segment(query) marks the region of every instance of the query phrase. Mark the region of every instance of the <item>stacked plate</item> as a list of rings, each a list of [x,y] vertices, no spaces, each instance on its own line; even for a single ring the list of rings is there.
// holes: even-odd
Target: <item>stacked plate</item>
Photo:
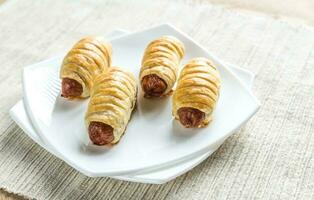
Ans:
[[[138,95],[138,106],[128,126],[125,134],[119,144],[111,148],[99,148],[87,144],[87,137],[84,121],[84,116],[88,100],[78,101],[66,101],[60,98],[60,89],[59,70],[65,53],[50,59],[24,68],[23,77],[24,98],[11,109],[10,114],[15,121],[24,131],[30,137],[37,143],[51,153],[58,157],[83,174],[94,177],[109,177],[117,179],[139,182],[160,184],[168,181],[190,170],[212,154],[224,141],[228,137],[255,114],[259,107],[259,103],[250,90],[254,77],[250,72],[224,63],[210,54],[202,47],[185,34],[168,24],[158,26],[134,33],[129,33],[124,30],[117,30],[106,36],[106,40],[110,40],[113,47],[113,65],[118,66],[132,72],[135,76],[139,74],[140,63],[145,46],[152,40],[163,35],[173,35],[182,41],[186,48],[186,54],[182,63],[194,57],[206,57],[214,61],[220,72],[222,81],[220,96],[214,115],[214,119],[210,125],[201,129],[185,129],[179,123],[172,119],[171,110],[171,97],[158,100],[145,100],[140,91]]]

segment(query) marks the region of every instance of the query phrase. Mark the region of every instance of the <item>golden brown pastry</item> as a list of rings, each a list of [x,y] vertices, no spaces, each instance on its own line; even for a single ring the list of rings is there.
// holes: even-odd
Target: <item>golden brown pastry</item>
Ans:
[[[171,92],[177,78],[178,68],[180,61],[184,55],[184,51],[185,51],[183,43],[176,38],[172,36],[164,36],[160,38],[153,41],[146,47],[142,61],[142,66],[140,72],[140,80],[142,88],[145,94],[143,95],[146,97],[159,97],[164,96]]]
[[[62,80],[62,91],[61,96],[68,98],[84,98],[89,97],[91,89],[93,85],[93,80],[95,76],[106,71],[110,67],[111,63],[112,48],[110,44],[104,41],[100,38],[92,37],[86,37],[77,42],[67,54],[64,59],[61,67],[60,76]]]
[[[220,83],[220,78],[219,73],[217,69],[209,59],[203,58],[194,58],[187,63],[182,70],[179,77],[176,89],[173,95],[173,101],[172,112],[175,118],[180,121],[182,125],[188,128],[195,127],[202,127],[206,125],[211,121],[212,117],[212,113],[218,100],[219,95]]]
[[[89,137],[92,142],[97,145],[101,145],[114,144],[118,142],[123,134],[129,121],[136,102],[137,88],[135,79],[133,75],[118,68],[112,66],[107,73],[100,74],[96,77],[92,91],[90,100],[85,118],[86,125],[88,128]]]

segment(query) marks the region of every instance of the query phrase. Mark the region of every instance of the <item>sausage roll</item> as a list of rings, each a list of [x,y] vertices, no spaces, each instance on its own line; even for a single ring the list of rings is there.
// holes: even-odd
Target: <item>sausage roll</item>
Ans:
[[[90,90],[93,84],[93,80],[95,76],[106,71],[111,64],[112,49],[110,44],[106,42],[99,38],[93,37],[86,37],[77,42],[67,54],[64,59],[61,67],[60,76],[62,80],[62,91],[61,96],[68,98],[85,98],[90,96]]]
[[[205,58],[194,58],[187,63],[182,70],[179,77],[176,89],[173,95],[173,99],[172,112],[175,118],[175,119],[179,120],[182,125],[188,128],[197,128],[202,127],[206,125],[211,121],[212,117],[212,113],[219,98],[220,80],[219,72],[218,71],[211,61]]]
[[[145,50],[144,55],[142,61],[142,66],[140,72],[140,76],[141,86],[145,97],[160,97],[165,95],[172,91],[172,87],[173,87],[176,81],[178,70],[178,68],[180,61],[184,55],[184,51],[185,51],[183,43],[176,38],[172,36],[164,36],[160,38],[153,41],[149,44]]]
[[[118,142],[123,134],[130,119],[131,115],[136,103],[137,88],[135,79],[133,75],[118,68],[113,67],[106,73],[101,74],[96,77],[92,91],[91,97],[85,117],[85,121],[88,131],[90,140],[96,145],[100,145],[114,144]]]

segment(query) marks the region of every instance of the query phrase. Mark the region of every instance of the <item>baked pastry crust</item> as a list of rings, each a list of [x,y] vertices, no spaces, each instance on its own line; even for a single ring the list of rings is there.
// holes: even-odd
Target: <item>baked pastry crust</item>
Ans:
[[[83,91],[79,98],[85,98],[90,96],[90,90],[93,85],[93,80],[95,76],[108,70],[111,65],[112,49],[111,45],[105,41],[101,38],[95,37],[85,37],[76,43],[69,52],[68,52],[63,61],[60,72],[60,78],[67,78],[72,79],[76,81],[82,85]]]
[[[131,115],[136,103],[137,89],[136,81],[133,75],[118,68],[112,67],[105,73],[101,74],[96,77],[92,91],[90,100],[85,118],[86,127],[90,127],[89,126],[91,122],[101,122],[105,124],[109,125],[113,128],[113,132],[114,138],[111,144],[115,144],[119,141],[125,130],[130,119]]]
[[[219,97],[220,84],[220,76],[218,71],[214,64],[207,58],[194,58],[187,63],[183,68],[180,74],[177,85],[173,95],[172,108],[172,112],[174,117],[179,121],[178,110],[181,108],[193,108],[205,113],[205,118],[199,127],[202,127],[206,125],[211,121],[212,117],[212,113],[215,107]]]
[[[176,81],[178,70],[179,64],[184,55],[185,49],[183,43],[176,38],[172,36],[163,36],[153,41],[146,47],[142,61],[142,64],[140,72],[140,80],[142,81],[144,76],[152,75],[156,75],[160,78],[166,83],[167,87],[162,96],[167,94],[172,91],[172,87],[173,87]]]

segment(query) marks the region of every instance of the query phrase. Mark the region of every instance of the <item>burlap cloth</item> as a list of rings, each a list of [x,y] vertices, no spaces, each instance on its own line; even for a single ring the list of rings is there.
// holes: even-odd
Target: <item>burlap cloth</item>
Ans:
[[[16,193],[39,199],[193,199],[314,199],[314,33],[313,29],[300,25],[295,25],[265,17],[239,13],[218,7],[213,7],[206,3],[192,3],[192,1],[156,1],[152,2],[106,1],[43,1],[6,1],[0,7],[0,110],[0,187]],[[170,22],[184,31],[201,43],[210,51],[224,60],[250,70],[257,75],[254,85],[254,92],[262,103],[261,109],[240,131],[228,139],[217,152],[193,170],[164,185],[154,185],[125,182],[106,178],[89,178],[77,172],[41,148],[25,135],[9,117],[8,110],[22,97],[21,78],[22,67],[50,57],[68,48],[83,35],[102,35],[116,28],[125,28],[134,31],[163,22]]]

